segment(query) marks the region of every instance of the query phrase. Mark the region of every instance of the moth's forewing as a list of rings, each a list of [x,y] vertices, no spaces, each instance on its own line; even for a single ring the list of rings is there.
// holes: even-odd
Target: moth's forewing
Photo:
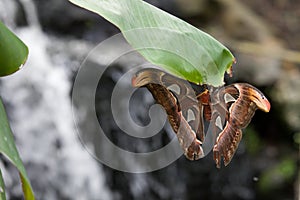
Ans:
[[[179,142],[184,151],[186,156],[191,160],[198,159],[204,155],[202,150],[201,143],[197,138],[196,135],[200,135],[200,140],[204,138],[203,131],[203,127],[201,113],[201,108],[199,108],[199,104],[194,90],[189,83],[189,82],[178,78],[158,69],[149,68],[147,69],[142,69],[135,74],[132,80],[133,86],[140,87],[147,87],[152,94],[157,103],[159,103],[166,110],[170,124],[177,135]]]

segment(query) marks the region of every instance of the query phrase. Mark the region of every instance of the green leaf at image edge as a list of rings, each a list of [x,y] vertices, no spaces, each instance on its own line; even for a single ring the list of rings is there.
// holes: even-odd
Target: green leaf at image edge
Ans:
[[[0,100],[0,151],[18,170],[20,174],[20,177],[25,200],[34,200],[34,195],[28,178],[25,169],[14,142],[14,138],[10,127],[7,119],[5,110],[1,98]]]
[[[5,185],[5,183],[4,183],[1,170],[0,171],[0,199],[2,200],[6,200]]]
[[[230,68],[234,61],[234,57],[229,50],[214,38],[180,19],[161,10],[141,0],[68,0],[75,4],[98,14],[105,18],[119,28],[126,39],[130,44],[150,62],[161,67],[177,76],[198,84],[204,83],[215,86],[220,86],[224,84],[223,80],[225,72]]]
[[[4,76],[9,75],[20,69],[26,61],[27,59],[28,53],[28,49],[26,45],[13,33],[0,21],[0,76]]]

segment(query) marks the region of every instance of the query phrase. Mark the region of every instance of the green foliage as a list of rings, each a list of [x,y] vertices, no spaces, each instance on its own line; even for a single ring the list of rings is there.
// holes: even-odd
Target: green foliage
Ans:
[[[185,79],[198,84],[206,83],[215,86],[219,86],[224,84],[223,79],[225,71],[229,69],[234,61],[234,57],[229,50],[211,36],[183,21],[141,0],[69,0],[73,3],[100,15],[118,27],[128,42],[149,61],[165,69],[171,73]]]
[[[0,152],[5,155],[8,159],[19,171],[22,184],[22,186],[24,194],[26,200],[33,200],[34,198],[33,192],[31,188],[29,180],[22,162],[16,147],[14,141],[13,135],[6,116],[4,107],[0,98]],[[4,188],[4,185],[0,185],[0,187]]]
[[[259,183],[259,189],[264,193],[266,193],[272,190],[278,189],[284,185],[288,182],[292,180],[292,179],[296,173],[297,168],[297,164],[295,160],[287,157],[283,159],[278,163],[271,168],[265,171],[261,176]]]
[[[0,21],[0,76],[5,76],[11,74],[20,69],[25,62],[27,58],[28,53],[28,49],[26,45],[15,35]]]
[[[245,138],[246,148],[250,155],[255,155],[260,152],[262,145],[263,145],[261,140],[257,132],[250,126],[249,126],[244,130],[244,134],[243,134]]]
[[[298,133],[295,133],[293,137],[294,141],[297,145],[300,145],[300,132],[296,132]]]
[[[0,76],[3,76],[11,74],[19,69],[25,62],[27,58],[28,54],[28,49],[26,45],[16,36],[10,31],[0,22]],[[22,187],[25,199],[26,200],[34,200],[34,195],[28,178],[24,167],[16,147],[13,136],[12,132],[7,119],[5,109],[0,98],[0,152],[18,169],[20,177],[22,183]],[[0,176],[0,198],[5,200],[5,186],[1,173]]]
[[[0,171],[0,199],[2,200],[6,200],[5,187],[5,185],[3,179],[1,169]]]

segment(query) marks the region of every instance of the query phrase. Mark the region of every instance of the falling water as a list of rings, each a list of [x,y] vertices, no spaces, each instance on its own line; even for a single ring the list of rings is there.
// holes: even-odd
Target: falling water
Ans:
[[[45,199],[49,200],[64,199],[111,199],[111,192],[104,186],[105,178],[102,169],[90,155],[85,150],[80,143],[77,137],[73,122],[69,92],[70,94],[71,84],[69,80],[70,72],[70,62],[68,53],[61,50],[64,42],[58,38],[45,34],[40,27],[34,5],[31,0],[21,0],[21,4],[26,14],[27,20],[29,25],[22,28],[15,28],[12,30],[28,45],[30,53],[28,60],[24,67],[19,71],[12,75],[1,79],[1,95],[6,105],[12,128],[16,139],[16,143],[32,184],[37,199]],[[17,10],[15,1],[0,0],[0,11],[5,10],[7,12],[0,12],[0,20],[10,23],[9,26],[14,27],[13,20]],[[7,179],[8,194],[17,196],[21,195],[21,191],[19,183],[15,185],[7,173],[3,176]],[[53,51],[51,55],[49,49]]]

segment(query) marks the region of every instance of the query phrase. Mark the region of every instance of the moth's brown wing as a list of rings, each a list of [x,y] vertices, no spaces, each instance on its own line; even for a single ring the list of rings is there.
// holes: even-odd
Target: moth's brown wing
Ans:
[[[193,88],[189,82],[185,80],[181,79],[178,78],[166,73],[165,76],[162,77],[162,81],[163,85],[173,92],[178,100],[182,113],[183,116],[190,125],[192,130],[194,131],[202,143],[204,139],[204,129],[202,113],[203,113],[203,106],[201,102],[200,103]]]
[[[170,91],[176,97],[178,106],[184,118],[189,124],[200,140],[203,141],[204,139],[204,135],[202,113],[202,108],[197,98],[194,90],[188,81],[178,78],[158,69],[150,68],[146,68],[148,69],[143,69],[137,72],[135,76],[133,77],[132,82],[133,86],[138,87],[144,86],[151,83],[154,84],[158,84],[164,87]]]
[[[157,102],[158,103],[163,106],[167,113],[169,121],[174,131],[177,135],[179,142],[185,153],[186,157],[192,160],[196,160],[203,156],[203,152],[202,150],[201,143],[196,137],[195,132],[203,131],[202,126],[199,125],[200,119],[200,111],[196,97],[194,91],[187,81],[177,78],[160,70],[156,69],[148,68],[150,69],[143,69],[137,72],[133,78],[132,81],[133,86],[138,87],[147,87]]]
[[[238,83],[232,85],[226,86],[224,89],[220,90],[219,94],[224,101],[225,101],[228,112],[226,125],[223,130],[219,135],[217,139],[213,150],[214,154],[214,159],[218,168],[221,166],[221,158],[224,157],[224,166],[228,165],[235,153],[242,138],[242,131],[241,129],[246,127],[250,122],[256,110],[260,109],[266,112],[270,111],[270,103],[266,98],[259,90],[252,86],[248,84],[244,83]]]
[[[213,152],[214,159],[218,168],[220,168],[221,164],[221,159],[223,156],[224,160],[224,165],[227,166],[230,162],[238,147],[240,141],[242,137],[242,133],[241,129],[237,129],[233,127],[227,122],[227,123],[224,129],[219,135],[217,139],[216,143],[214,147]]]
[[[213,139],[215,143],[213,150],[214,159],[218,168],[220,168],[221,164],[221,158],[225,157],[224,158],[224,163],[227,165],[230,161],[235,151],[237,146],[235,141],[238,140],[239,143],[238,139],[240,132],[233,129],[227,121],[230,117],[229,110],[230,107],[237,99],[231,96],[229,97],[225,88],[219,88],[211,91],[211,95],[210,104],[211,113],[210,128],[209,133],[213,135]]]
[[[232,105],[230,109],[231,119],[230,123],[235,125],[236,127],[243,128],[247,127],[255,113],[256,110],[259,109],[265,112],[269,112],[270,108],[270,104],[266,97],[263,94],[263,93],[253,86],[249,84],[245,83],[237,83],[232,85],[226,86],[226,89],[225,89],[227,93],[237,93],[233,90],[238,90],[238,98],[236,102]]]

